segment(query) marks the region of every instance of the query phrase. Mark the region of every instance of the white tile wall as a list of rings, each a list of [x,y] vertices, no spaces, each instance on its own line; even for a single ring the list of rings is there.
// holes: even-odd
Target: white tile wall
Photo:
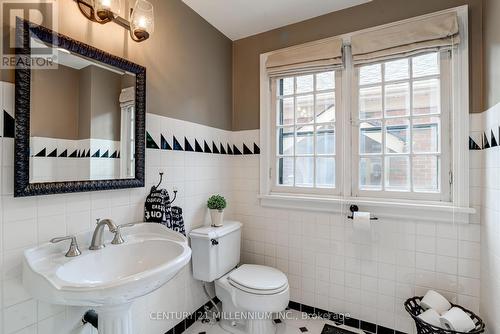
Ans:
[[[166,172],[164,186],[171,191],[175,188],[180,191],[176,204],[184,208],[187,231],[208,221],[205,200],[211,193],[222,193],[230,200],[226,215],[243,221],[242,262],[275,266],[286,273],[290,283],[292,300],[333,311],[350,313],[354,317],[407,332],[413,332],[413,326],[402,306],[403,300],[415,294],[423,294],[429,287],[440,291],[453,301],[478,311],[480,291],[479,259],[481,230],[479,224],[457,225],[410,221],[382,220],[375,224],[373,235],[368,239],[359,238],[343,215],[334,215],[293,210],[280,210],[261,207],[257,198],[259,183],[259,155],[229,156],[176,151],[146,150],[146,188],[139,189],[47,196],[13,199],[13,139],[0,138],[1,191],[0,210],[0,332],[4,334],[18,333],[88,333],[89,329],[81,328],[79,321],[85,309],[50,305],[33,300],[23,288],[21,282],[21,262],[23,249],[45,242],[55,236],[90,230],[96,218],[109,217],[121,223],[142,219],[145,194],[157,180],[158,171]],[[200,283],[195,281],[188,266],[168,284],[152,294],[138,300],[135,306],[137,333],[164,333],[178,321],[156,321],[149,318],[150,312],[174,311],[192,311],[205,302]],[[173,134],[184,145],[184,136],[190,139],[201,138],[210,141],[236,143],[242,151],[242,143],[258,143],[259,131],[230,132],[149,114],[147,118],[148,131],[158,142],[162,133],[171,146]],[[493,256],[484,272],[487,276],[486,286],[499,291],[500,253],[494,242],[499,233],[498,224],[489,224],[485,235],[489,240],[487,253]],[[498,222],[498,204],[498,188],[492,189],[483,213],[485,221]],[[481,153],[471,157],[471,193],[481,187]],[[497,295],[487,293],[483,305],[491,309],[490,314],[498,314]],[[498,163],[488,174],[498,184]],[[3,108],[12,108],[12,101],[3,98]],[[472,221],[479,222],[479,214]]]
[[[32,299],[22,286],[22,254],[25,249],[46,242],[52,237],[92,230],[96,218],[113,218],[118,224],[142,220],[145,197],[151,186],[158,182],[158,172],[165,172],[163,185],[171,192],[175,186],[179,191],[175,204],[184,208],[186,232],[208,220],[205,207],[207,197],[213,193],[222,193],[231,202],[230,158],[218,155],[175,151],[146,150],[146,187],[137,189],[19,198],[13,198],[13,138],[0,138],[0,190],[0,334],[24,333],[47,334],[91,333],[91,326],[81,327],[80,319],[87,309],[46,304]],[[153,293],[137,300],[134,306],[136,333],[162,334],[181,320],[150,320],[150,312],[193,311],[206,302],[200,283],[192,279],[191,268],[189,264],[172,281]],[[230,132],[148,114],[147,125],[169,132],[173,130],[216,138],[230,138]],[[230,204],[226,214],[230,219],[232,208]],[[1,102],[5,109],[9,102],[5,100]]]
[[[481,246],[480,250],[468,245],[463,251],[468,255],[481,253],[481,314],[487,324],[489,333],[500,333],[500,322],[498,318],[500,311],[500,193],[500,148],[499,146],[476,152],[481,155],[483,163],[480,174],[483,176],[482,185],[482,217]],[[481,124],[481,131],[494,131],[497,141],[499,140],[500,113],[500,104],[477,116],[476,123]],[[471,268],[464,268],[465,271]]]
[[[360,238],[353,232],[352,225],[343,215],[329,214],[292,210],[284,210],[262,207],[257,198],[259,190],[259,156],[236,157],[233,163],[234,187],[233,199],[236,217],[244,223],[243,238],[243,262],[274,266],[287,274],[291,288],[291,300],[335,312],[349,312],[353,317],[410,333],[414,331],[413,323],[404,310],[403,303],[406,299],[415,295],[422,295],[431,288],[441,292],[451,300],[475,311],[479,309],[480,284],[479,269],[480,259],[479,249],[480,224],[459,225],[419,222],[417,217],[413,220],[404,221],[384,219],[374,223],[372,236],[367,239]],[[473,158],[471,169],[480,168],[481,164]],[[259,137],[258,130],[240,135]],[[480,187],[477,178],[471,181],[471,187]],[[475,216],[472,221],[477,223],[479,218]]]

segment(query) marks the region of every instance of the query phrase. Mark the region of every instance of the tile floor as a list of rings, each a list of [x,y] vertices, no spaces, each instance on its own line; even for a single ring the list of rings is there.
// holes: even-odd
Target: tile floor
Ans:
[[[349,332],[341,332],[346,333],[364,334],[364,332],[360,330],[345,326],[337,326],[334,322],[320,318],[313,318],[302,312],[294,310],[287,310],[287,315],[285,319],[280,322],[276,323],[276,334],[321,334],[325,325],[326,324],[348,330]],[[228,332],[221,327],[218,322],[212,320],[206,324],[202,320],[198,320],[183,333],[186,334],[227,334]],[[331,331],[327,333],[333,333]]]

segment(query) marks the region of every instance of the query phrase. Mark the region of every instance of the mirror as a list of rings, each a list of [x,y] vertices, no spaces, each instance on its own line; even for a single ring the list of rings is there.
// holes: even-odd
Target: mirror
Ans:
[[[122,188],[144,186],[144,129],[145,69],[124,59],[119,58],[26,21],[19,21],[17,32],[23,47],[18,49],[19,59],[27,59],[16,70],[16,196],[23,196],[53,193]],[[19,176],[24,182],[17,182]]]
[[[134,178],[134,151],[135,75],[105,65],[101,63],[61,49],[55,51],[56,66],[50,69],[32,68],[31,73],[30,124],[30,183]],[[31,37],[31,47],[40,47],[40,41]]]

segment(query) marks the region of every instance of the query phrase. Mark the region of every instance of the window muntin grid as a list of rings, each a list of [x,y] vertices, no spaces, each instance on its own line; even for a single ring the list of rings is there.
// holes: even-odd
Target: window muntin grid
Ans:
[[[442,167],[442,131],[441,74],[441,55],[437,52],[407,58],[360,66],[357,70],[358,111],[357,118],[359,123],[358,142],[358,187],[360,191],[369,191],[380,192],[384,191],[401,192],[440,193],[442,189],[441,179]]]
[[[292,188],[336,189],[336,74],[334,70],[315,73],[289,76],[276,79],[274,83],[276,88],[275,123],[276,152],[275,157],[276,170],[274,182],[276,186]]]

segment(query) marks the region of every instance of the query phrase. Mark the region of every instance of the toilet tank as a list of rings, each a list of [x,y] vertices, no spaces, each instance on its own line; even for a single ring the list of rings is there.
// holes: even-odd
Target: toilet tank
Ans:
[[[211,282],[221,277],[236,267],[240,260],[241,226],[241,222],[231,221],[225,221],[223,226],[219,227],[206,226],[192,230],[189,235],[191,240],[193,274],[194,278],[206,282]]]

